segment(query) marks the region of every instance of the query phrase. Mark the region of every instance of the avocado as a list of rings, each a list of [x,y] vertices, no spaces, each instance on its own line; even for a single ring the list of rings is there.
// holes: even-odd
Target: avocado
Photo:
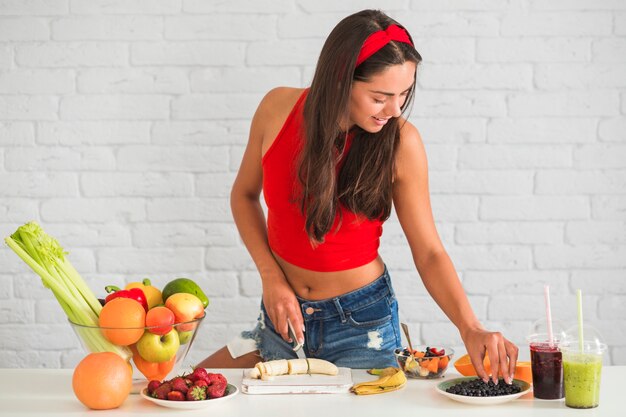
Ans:
[[[188,293],[197,296],[201,301],[205,309],[209,303],[209,299],[198,285],[193,280],[186,278],[178,278],[171,281],[163,288],[162,292],[163,302],[165,302],[170,295],[177,293]]]

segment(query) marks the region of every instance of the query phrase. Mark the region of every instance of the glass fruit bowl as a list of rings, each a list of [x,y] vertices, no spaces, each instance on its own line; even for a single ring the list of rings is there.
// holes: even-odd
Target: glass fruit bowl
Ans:
[[[133,369],[133,393],[138,393],[151,380],[160,380],[172,378],[177,375],[181,365],[192,345],[199,327],[205,317],[205,315],[194,320],[163,326],[150,326],[135,328],[122,328],[81,325],[68,320],[73,330],[79,339],[84,350],[89,353],[110,350],[92,341],[102,340],[101,335],[120,348],[117,353],[121,352],[126,355]]]
[[[448,347],[417,346],[412,352],[409,348],[401,349],[396,349],[394,353],[399,366],[404,372],[407,377],[412,378],[429,379],[438,378],[444,375],[454,354],[454,350]]]

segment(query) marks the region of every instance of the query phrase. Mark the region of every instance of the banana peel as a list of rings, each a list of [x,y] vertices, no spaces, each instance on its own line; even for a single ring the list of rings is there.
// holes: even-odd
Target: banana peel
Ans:
[[[403,387],[407,381],[405,374],[401,369],[393,367],[389,367],[387,368],[377,368],[368,370],[368,373],[379,376],[376,380],[359,383],[354,385],[351,389],[352,392],[358,395],[367,395],[378,394],[397,390]]]

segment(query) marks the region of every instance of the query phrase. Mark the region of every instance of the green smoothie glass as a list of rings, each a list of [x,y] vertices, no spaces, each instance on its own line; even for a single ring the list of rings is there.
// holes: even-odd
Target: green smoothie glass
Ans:
[[[560,346],[562,352],[563,364],[565,399],[566,406],[573,408],[593,408],[599,405],[600,384],[603,355],[608,345],[594,341],[584,341],[582,352],[578,343],[573,342]]]

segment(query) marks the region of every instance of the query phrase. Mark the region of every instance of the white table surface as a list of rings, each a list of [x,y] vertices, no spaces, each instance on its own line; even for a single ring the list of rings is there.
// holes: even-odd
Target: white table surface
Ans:
[[[0,369],[0,416],[118,416],[172,414],[188,416],[268,417],[272,416],[317,417],[352,416],[362,417],[429,416],[443,417],[450,416],[526,416],[615,416],[626,415],[620,401],[624,397],[623,384],[626,374],[626,366],[605,366],[602,371],[600,406],[594,409],[580,410],[567,408],[562,400],[550,401],[534,400],[531,393],[509,403],[491,406],[481,406],[462,404],[449,399],[436,392],[435,386],[444,380],[460,376],[451,368],[443,379],[431,380],[410,379],[404,388],[398,391],[378,395],[358,396],[352,394],[248,395],[241,392],[230,400],[217,402],[202,410],[177,410],[160,407],[136,395],[131,395],[120,408],[106,411],[92,411],[85,408],[74,396],[71,386],[72,369]],[[232,384],[241,387],[242,369],[237,369],[209,370],[223,373]],[[358,382],[374,378],[361,370],[353,370],[353,380]]]

